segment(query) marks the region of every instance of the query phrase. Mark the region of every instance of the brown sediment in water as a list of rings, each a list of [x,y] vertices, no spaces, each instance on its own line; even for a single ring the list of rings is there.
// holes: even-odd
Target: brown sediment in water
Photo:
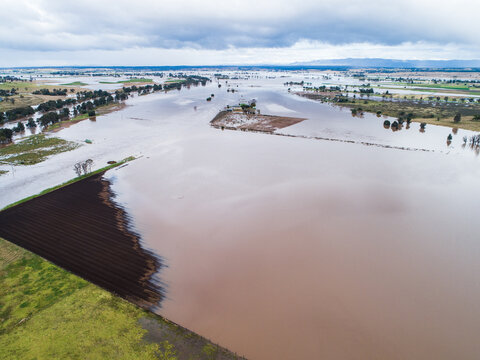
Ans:
[[[150,308],[157,305],[163,299],[163,289],[152,277],[162,266],[161,260],[152,253],[142,248],[140,237],[129,228],[129,217],[123,209],[112,201],[113,195],[108,181],[102,178],[104,173],[100,173],[92,176],[0,212],[0,237],[18,245],[87,280],[144,308]]]
[[[222,111],[214,117],[210,123],[213,127],[237,130],[249,130],[266,132],[270,132],[296,124],[305,120],[305,118],[286,117],[273,115],[247,114],[234,112]]]

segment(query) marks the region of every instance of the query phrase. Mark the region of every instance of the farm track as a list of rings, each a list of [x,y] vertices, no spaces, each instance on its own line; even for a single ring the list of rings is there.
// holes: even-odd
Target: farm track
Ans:
[[[111,200],[113,196],[110,190],[110,184],[100,173],[0,212],[0,237],[18,245],[85,279],[146,309],[159,304],[163,297],[163,289],[152,277],[162,266],[161,259],[141,247],[139,235],[129,229],[130,218],[123,209]]]

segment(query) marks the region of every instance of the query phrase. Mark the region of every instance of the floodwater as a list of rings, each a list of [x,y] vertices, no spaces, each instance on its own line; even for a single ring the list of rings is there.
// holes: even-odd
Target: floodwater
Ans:
[[[125,109],[91,121],[85,121],[55,134],[69,140],[92,139],[94,144],[58,156],[61,166],[51,159],[22,176],[27,180],[23,188],[5,174],[0,180],[9,188],[30,192],[38,186],[34,178],[43,171],[58,179],[66,176],[57,171],[81,156],[92,156],[100,168],[102,161],[134,155],[143,155],[125,167],[107,173],[118,202],[127,208],[145,245],[163,258],[167,266],[156,276],[166,287],[166,298],[159,306],[158,313],[236,352],[253,359],[477,359],[480,351],[477,335],[480,330],[479,238],[475,227],[480,197],[478,159],[474,153],[461,147],[458,132],[449,148],[445,142],[450,129],[428,126],[423,134],[413,122],[410,129],[394,132],[383,128],[383,117],[352,118],[351,113],[290,94],[281,86],[247,87],[252,81],[239,81],[238,93],[230,94],[214,85],[132,98]],[[208,123],[223,106],[243,99],[256,98],[261,112],[309,118],[305,122],[280,131],[301,136],[324,136],[325,129],[330,129],[329,137],[375,142],[379,144],[424,148],[430,152],[401,150],[359,144],[214,129]],[[210,104],[204,99],[213,92],[215,96]],[[21,196],[7,191],[8,200]]]

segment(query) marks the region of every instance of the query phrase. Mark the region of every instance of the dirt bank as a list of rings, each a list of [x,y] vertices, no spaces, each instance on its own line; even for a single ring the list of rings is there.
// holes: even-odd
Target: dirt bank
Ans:
[[[279,129],[290,126],[303,121],[306,119],[302,118],[286,117],[270,115],[250,114],[222,111],[211,121],[211,126],[218,128],[223,128],[237,130],[249,130],[267,132],[272,132]]]

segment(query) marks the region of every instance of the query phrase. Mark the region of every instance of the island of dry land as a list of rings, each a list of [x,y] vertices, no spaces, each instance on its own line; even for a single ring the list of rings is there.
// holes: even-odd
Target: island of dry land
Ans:
[[[305,120],[305,118],[287,117],[272,115],[249,114],[240,112],[222,111],[217,114],[213,120],[211,120],[211,125],[216,128],[234,130],[255,131],[271,133],[279,129],[287,127],[301,122]]]

